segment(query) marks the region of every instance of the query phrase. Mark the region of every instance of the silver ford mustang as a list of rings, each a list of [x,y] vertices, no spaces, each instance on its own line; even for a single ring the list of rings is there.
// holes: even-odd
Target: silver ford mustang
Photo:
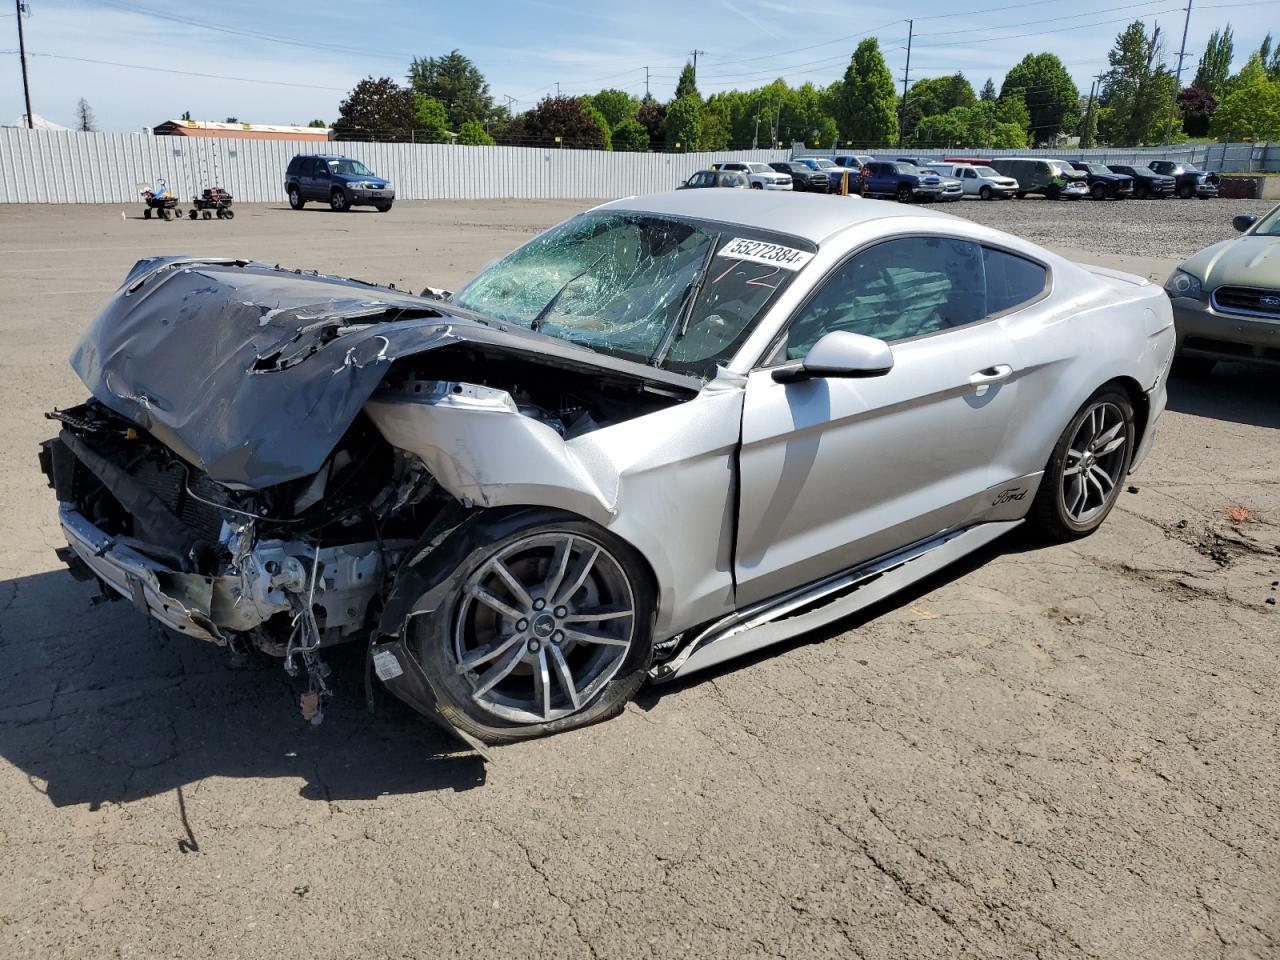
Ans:
[[[1011,235],[914,207],[766,192],[688,191],[611,202],[556,226],[486,269],[455,295],[429,289],[421,295],[246,261],[166,258],[138,262],[77,347],[71,361],[93,398],[50,415],[61,429],[40,451],[69,545],[58,552],[74,572],[189,636],[278,657],[301,686],[303,714],[318,722],[329,694],[326,648],[348,640],[367,644],[369,669],[395,694],[473,744],[511,741],[588,724],[616,713],[646,679],[665,682],[812,629],[890,595],[1027,521],[1053,540],[1083,537],[1103,523],[1127,475],[1150,448],[1175,340],[1170,304],[1160,287],[1116,271],[1081,267]]]

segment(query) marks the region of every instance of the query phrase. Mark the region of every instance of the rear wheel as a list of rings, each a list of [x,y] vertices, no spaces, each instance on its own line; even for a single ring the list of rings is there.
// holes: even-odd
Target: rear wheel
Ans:
[[[305,201],[302,197],[299,189],[295,187],[290,187],[288,191],[288,199],[291,209],[296,210],[300,210],[304,207]]]
[[[345,192],[339,188],[335,188],[332,192],[330,198],[330,203],[331,209],[338,212],[342,212],[347,210],[349,205]]]
[[[756,189],[761,190],[763,189],[763,185],[757,182],[753,182],[751,185],[751,189]]]
[[[992,199],[992,190],[990,186],[984,185],[979,189],[979,196],[981,200],[988,201]]]
[[[1075,415],[1062,433],[1047,465],[1029,517],[1044,535],[1054,540],[1067,541],[1086,536],[1098,528],[1114,506],[1131,461],[1135,436],[1133,407],[1128,395],[1117,387],[1104,387],[1092,396]]]
[[[1060,188],[1056,186],[1052,186],[1046,190],[1045,195],[1046,199],[1053,200],[1058,200],[1061,196],[1061,192]]]
[[[487,544],[479,527],[467,535],[476,541],[446,585],[452,601],[431,615],[414,618],[411,628],[416,655],[431,681],[441,712],[458,728],[488,743],[512,742],[583,726],[616,715],[641,685],[651,659],[654,595],[644,563],[630,546],[589,521],[536,510],[513,531]]]
[[[896,194],[898,202],[903,203],[910,203],[912,199],[912,189],[907,185],[903,184],[898,187]]]
[[[1026,197],[1026,191],[1019,191],[1015,194],[1017,199],[1022,199]]]

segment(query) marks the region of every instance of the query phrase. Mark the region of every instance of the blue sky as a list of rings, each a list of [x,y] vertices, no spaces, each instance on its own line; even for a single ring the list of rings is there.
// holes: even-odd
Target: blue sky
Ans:
[[[661,0],[607,5],[591,0],[497,0],[472,4],[375,0],[345,4],[227,0],[217,4],[163,3],[158,0],[31,0],[33,15],[25,20],[35,112],[59,123],[73,125],[77,100],[85,96],[103,130],[136,130],[189,111],[198,119],[284,123],[333,120],[343,94],[365,75],[403,77],[410,58],[462,50],[484,71],[497,102],[511,96],[523,110],[557,88],[573,95],[612,86],[643,94],[647,64],[654,96],[667,100],[690,50],[699,49],[699,86],[702,92],[759,86],[776,77],[824,85],[840,76],[860,35],[875,34],[900,83],[907,35],[906,19],[894,20],[891,5],[823,0]],[[912,79],[963,70],[977,87],[990,75],[998,86],[1006,70],[1027,52],[1049,51],[1061,56],[1084,93],[1117,34],[1131,18],[1161,23],[1170,52],[1179,46],[1185,0],[974,0],[967,4],[920,0],[901,10],[915,19]],[[1272,26],[1280,33],[1280,1],[1208,0],[1193,6],[1183,81],[1188,83],[1209,32],[1229,20],[1235,28],[1237,68]],[[9,123],[23,112],[13,8],[1,7],[0,17],[0,122]]]

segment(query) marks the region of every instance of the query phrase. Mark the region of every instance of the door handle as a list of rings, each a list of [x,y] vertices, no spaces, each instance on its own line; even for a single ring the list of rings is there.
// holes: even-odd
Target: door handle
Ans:
[[[1005,381],[1011,376],[1013,371],[1011,366],[1007,364],[997,364],[973,373],[969,380],[970,385],[976,388],[976,396],[984,396],[991,385]]]

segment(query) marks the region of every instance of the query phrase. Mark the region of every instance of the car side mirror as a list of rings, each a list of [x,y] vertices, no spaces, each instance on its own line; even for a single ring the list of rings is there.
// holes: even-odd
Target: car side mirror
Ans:
[[[880,376],[889,373],[893,366],[893,356],[889,344],[882,340],[846,331],[833,331],[821,337],[802,361],[776,368],[772,375],[776,382],[791,383],[820,378],[862,378]]]
[[[1247,232],[1255,223],[1258,217],[1248,214],[1236,214],[1232,220],[1232,225],[1237,231],[1242,233]]]

